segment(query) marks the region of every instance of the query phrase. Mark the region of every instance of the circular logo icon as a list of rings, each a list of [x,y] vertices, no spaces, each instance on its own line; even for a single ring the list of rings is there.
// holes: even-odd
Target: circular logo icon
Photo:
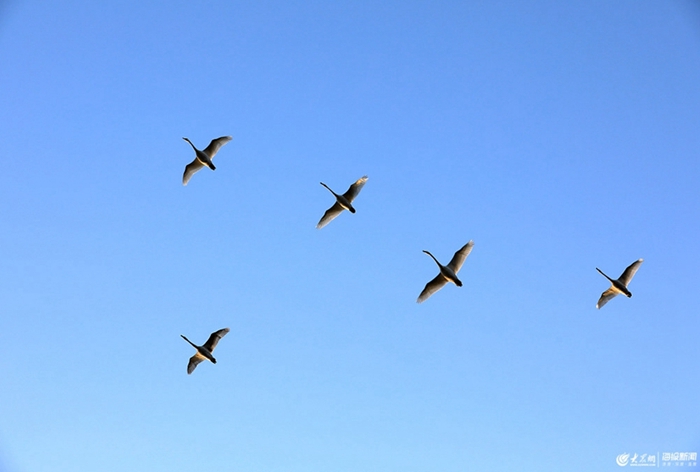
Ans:
[[[628,465],[629,455],[628,453],[624,453],[617,456],[616,461],[617,465],[622,467]]]

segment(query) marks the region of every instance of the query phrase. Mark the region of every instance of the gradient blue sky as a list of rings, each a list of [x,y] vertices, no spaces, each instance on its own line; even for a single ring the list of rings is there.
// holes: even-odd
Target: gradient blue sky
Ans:
[[[700,4],[691,1],[315,2],[106,2],[18,0],[0,3],[0,146],[4,157],[0,241],[0,470],[4,472],[149,470],[316,471],[619,471],[614,458],[623,453],[700,452],[700,320],[697,302],[700,260]],[[420,306],[415,298],[438,270],[423,248],[445,262],[471,238],[476,245],[460,273],[464,287],[448,286]],[[344,213],[320,232],[314,225],[334,200],[318,181],[340,191],[366,173],[370,179],[356,201],[357,214]],[[181,174],[194,155],[183,135],[202,148],[215,136],[234,136],[216,157],[217,171],[202,170],[183,188]],[[618,297],[598,312],[594,304],[609,284],[594,268],[616,276],[639,257],[646,259],[630,286],[633,298]],[[178,335],[202,343],[212,330],[232,328],[217,348],[218,365],[203,364],[189,377],[185,366],[193,351]]]

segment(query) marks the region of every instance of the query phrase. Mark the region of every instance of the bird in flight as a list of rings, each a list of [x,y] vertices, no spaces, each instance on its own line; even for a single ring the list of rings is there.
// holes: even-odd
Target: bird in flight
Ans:
[[[222,146],[232,140],[232,136],[224,136],[212,140],[208,146],[202,151],[198,150],[187,137],[182,138],[189,143],[195,151],[196,155],[195,159],[189,164],[186,167],[183,176],[183,185],[186,185],[192,176],[194,174],[206,165],[212,170],[216,169],[212,161],[213,158]]]
[[[315,228],[319,229],[322,228],[339,215],[344,210],[348,210],[353,213],[357,212],[352,205],[352,201],[356,198],[360,191],[368,180],[368,176],[363,176],[350,186],[348,190],[342,195],[337,194],[321,181],[321,184],[331,192],[335,196],[337,201],[325,213]]]
[[[435,257],[429,252],[425,250],[423,252],[429,255],[435,261],[441,271],[435,278],[428,282],[418,298],[416,303],[421,303],[429,298],[431,295],[439,290],[449,282],[451,282],[460,287],[463,285],[456,275],[462,266],[467,257],[473,249],[474,241],[470,241],[456,252],[450,262],[445,266],[439,263]]]
[[[194,371],[198,364],[207,359],[216,364],[216,360],[212,354],[220,339],[224,337],[230,330],[229,328],[223,328],[211,334],[205,344],[201,346],[196,345],[183,335],[180,336],[184,339],[198,351],[190,359],[187,368],[187,373],[190,374]]]
[[[599,309],[605,305],[610,300],[621,293],[625,294],[629,299],[633,294],[627,289],[627,285],[629,284],[642,263],[644,259],[638,259],[625,269],[621,276],[616,280],[611,278],[601,271],[600,269],[596,268],[601,274],[611,282],[611,287],[602,293],[600,298],[597,303],[596,308]]]

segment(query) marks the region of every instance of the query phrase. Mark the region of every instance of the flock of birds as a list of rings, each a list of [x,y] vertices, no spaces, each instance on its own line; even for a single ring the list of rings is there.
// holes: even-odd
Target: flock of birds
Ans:
[[[443,265],[427,250],[422,251],[433,259],[440,269],[437,276],[427,283],[417,299],[417,303],[423,302],[450,282],[461,288],[463,284],[456,276],[473,248],[474,242],[470,241],[457,251],[447,265]],[[351,185],[344,194],[337,194],[323,182],[320,183],[335,196],[336,201],[324,214],[316,226],[317,229],[323,228],[345,210],[356,213],[352,203],[368,180],[368,176],[363,176]],[[196,155],[194,160],[185,167],[182,181],[185,186],[194,174],[204,167],[208,167],[212,170],[216,169],[212,160],[221,147],[232,140],[232,136],[224,136],[212,140],[204,150],[198,150],[188,138],[182,138],[192,146]],[[632,294],[627,287],[643,262],[641,258],[627,267],[618,279],[613,279],[597,268],[595,269],[611,282],[611,287],[602,293],[596,305],[597,310],[601,308],[613,298],[619,294],[623,294],[630,298]],[[199,363],[207,359],[215,364],[216,360],[212,353],[219,341],[229,332],[229,328],[223,328],[211,334],[207,341],[201,346],[196,345],[183,335],[180,336],[198,351],[190,358],[186,373],[191,374]]]

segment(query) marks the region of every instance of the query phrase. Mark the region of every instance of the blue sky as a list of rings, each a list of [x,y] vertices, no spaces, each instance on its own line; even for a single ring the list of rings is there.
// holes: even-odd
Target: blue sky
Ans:
[[[446,2],[60,2],[15,1],[0,4],[0,141],[5,159],[1,212],[0,331],[0,471],[188,470],[309,471],[619,470],[614,458],[624,453],[700,452],[698,333],[700,126],[700,6],[692,1]],[[438,270],[424,248],[444,263],[470,239],[476,243],[460,274],[464,287],[447,286],[419,306],[415,298]],[[365,173],[370,179],[355,201],[356,214],[344,213],[320,231],[314,227],[334,199],[318,182],[341,192]],[[222,134],[234,137],[216,156],[217,171],[202,170],[183,188],[182,171],[195,155],[182,136],[201,148]],[[610,285],[594,268],[616,277],[637,258],[646,259],[630,286],[633,298],[618,297],[596,311],[597,297]],[[217,365],[204,363],[189,377],[185,368],[193,350],[179,335],[199,343],[223,326],[232,328],[216,349]]]

